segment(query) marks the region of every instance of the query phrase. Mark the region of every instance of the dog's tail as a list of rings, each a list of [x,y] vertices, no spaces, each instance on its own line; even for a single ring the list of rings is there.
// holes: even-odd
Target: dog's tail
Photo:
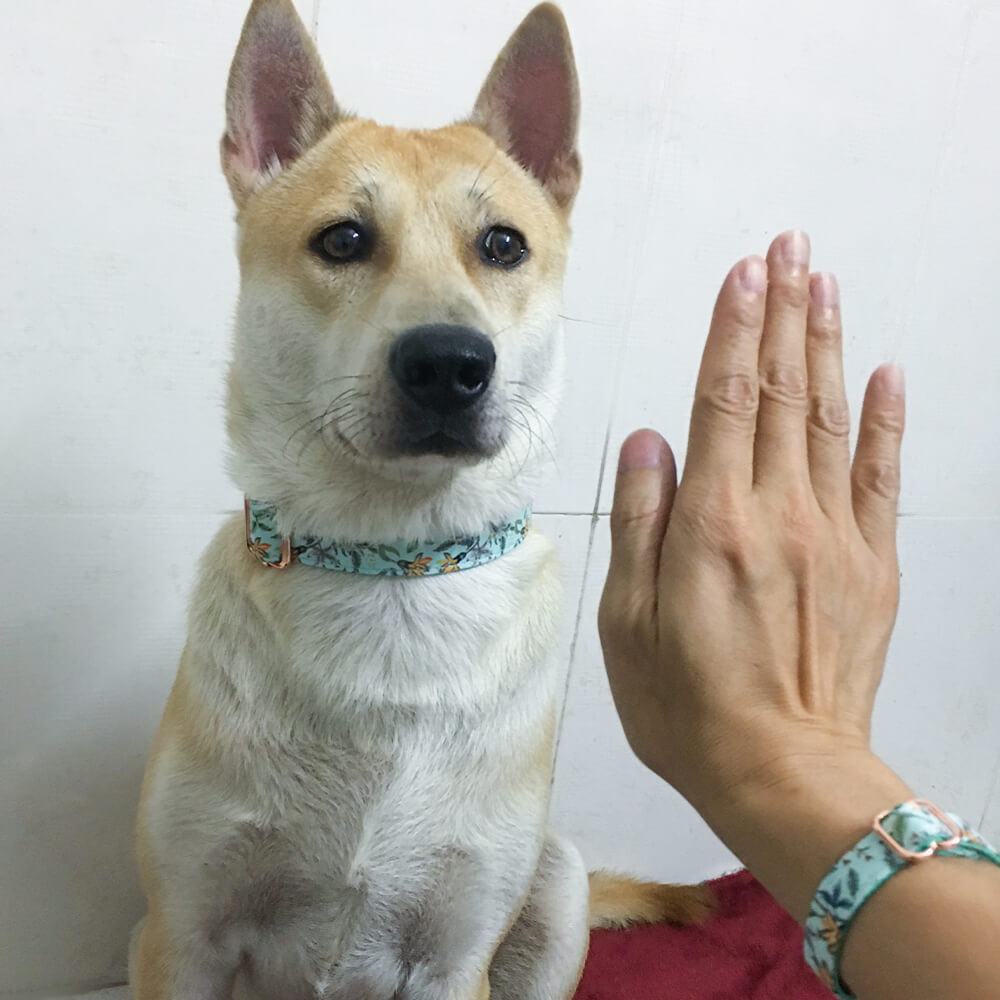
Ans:
[[[604,928],[622,928],[637,924],[669,923],[676,924],[702,923],[712,911],[714,903],[710,890],[705,885],[684,885],[649,882],[605,871],[596,871],[589,874],[589,925],[591,929]]]

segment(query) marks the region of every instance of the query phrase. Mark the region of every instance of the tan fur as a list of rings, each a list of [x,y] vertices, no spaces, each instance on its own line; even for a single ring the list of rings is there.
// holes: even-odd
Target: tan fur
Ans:
[[[488,974],[484,971],[479,989],[475,996],[471,1000],[489,1000],[490,996],[490,986]]]
[[[565,266],[569,216],[478,128],[464,123],[426,132],[397,129],[351,118],[338,123],[327,136],[246,205],[239,218],[245,232],[238,249],[244,276],[284,274],[316,310],[332,314],[342,306],[346,291],[342,282],[331,281],[330,269],[301,251],[310,236],[330,220],[352,216],[357,209],[359,187],[370,176],[379,176],[377,191],[383,235],[363,287],[351,286],[350,294],[362,293],[361,315],[392,287],[429,281],[447,297],[450,285],[457,290],[472,282],[491,311],[499,306],[504,315],[496,322],[517,323],[532,305],[534,295],[512,298],[508,292],[512,282],[522,288],[528,276],[501,274],[483,267],[475,246],[461,242],[462,236],[475,222],[476,204],[467,197],[471,179],[511,218],[532,219],[532,288],[546,288],[559,278]],[[439,237],[442,221],[454,234],[452,245],[442,245]]]
[[[138,935],[134,946],[135,952],[132,958],[132,963],[135,973],[131,986],[134,996],[141,997],[145,1000],[167,1000],[168,992],[167,939],[165,927],[158,905],[150,902],[149,911],[138,929]]]
[[[199,741],[197,729],[190,714],[191,706],[182,654],[181,664],[156,734],[141,787],[136,836],[136,856],[140,880],[148,905],[147,914],[134,933],[130,959],[132,996],[146,1000],[168,1000],[168,940],[162,910],[160,881],[149,844],[147,811],[150,795],[150,776],[155,770],[155,763],[168,743],[186,741],[192,750]]]
[[[624,928],[636,924],[672,923],[679,924],[701,923],[712,913],[713,901],[710,890],[705,885],[680,885],[649,882],[605,871],[597,871],[590,874],[589,924],[592,929]]]

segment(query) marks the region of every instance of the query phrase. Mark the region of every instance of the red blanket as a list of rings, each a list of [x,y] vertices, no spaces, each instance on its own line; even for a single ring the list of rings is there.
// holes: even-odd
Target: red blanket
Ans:
[[[623,931],[596,931],[592,933],[589,956],[575,1000],[830,1000],[832,995],[803,962],[801,928],[747,872],[743,871],[712,881],[718,900],[718,910],[707,923],[699,927],[643,926]]]

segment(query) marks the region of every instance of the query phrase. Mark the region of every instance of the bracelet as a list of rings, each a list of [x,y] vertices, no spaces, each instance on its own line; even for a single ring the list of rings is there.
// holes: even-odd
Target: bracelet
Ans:
[[[897,871],[933,856],[976,858],[1000,865],[1000,855],[959,816],[944,812],[927,800],[911,800],[879,814],[872,823],[872,830],[836,862],[817,888],[805,925],[804,953],[807,962],[825,984],[842,1000],[856,1000],[841,982],[839,971],[844,942],[853,922],[864,903]]]

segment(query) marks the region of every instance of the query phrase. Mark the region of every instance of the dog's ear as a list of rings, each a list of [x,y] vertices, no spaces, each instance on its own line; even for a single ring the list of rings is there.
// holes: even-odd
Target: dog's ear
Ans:
[[[222,167],[237,205],[241,209],[248,196],[325,135],[340,114],[314,44],[290,0],[253,0],[230,71],[226,100],[226,129],[221,142]]]
[[[498,57],[478,97],[471,121],[485,131],[504,149],[543,184],[559,205],[568,210],[578,190],[581,172],[580,159],[576,146],[579,111],[579,86],[568,29],[561,11],[551,3],[542,3],[531,11],[516,30]]]

